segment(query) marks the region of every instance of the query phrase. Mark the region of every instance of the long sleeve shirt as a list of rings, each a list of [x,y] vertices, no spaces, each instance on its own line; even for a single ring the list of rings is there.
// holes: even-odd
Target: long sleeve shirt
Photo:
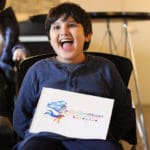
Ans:
[[[88,55],[86,61],[80,64],[74,65],[73,69],[68,69],[67,65],[62,64],[58,62],[53,59],[45,59],[38,62],[31,67],[26,74],[23,82],[17,99],[15,108],[14,113],[13,124],[15,129],[19,136],[25,140],[19,145],[19,148],[23,142],[24,144],[26,140],[33,136],[39,136],[40,134],[33,135],[28,132],[35,110],[35,109],[43,87],[48,87],[57,89],[61,89],[75,92],[88,94],[115,99],[110,125],[107,138],[108,141],[117,141],[123,138],[133,126],[133,119],[132,110],[131,99],[129,91],[123,82],[114,64],[107,60],[101,57],[93,56]],[[57,138],[62,140],[63,144],[70,150],[96,150],[100,149],[99,144],[100,140],[81,140],[77,139],[75,140],[69,139],[49,133],[43,133],[42,136],[46,136],[52,138]],[[92,147],[96,147],[96,149]]]

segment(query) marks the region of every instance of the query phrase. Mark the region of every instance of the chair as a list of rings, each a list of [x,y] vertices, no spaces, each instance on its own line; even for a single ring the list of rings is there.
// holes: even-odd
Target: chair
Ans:
[[[129,81],[132,71],[133,68],[132,63],[129,59],[121,56],[110,54],[103,53],[97,52],[90,52],[88,51],[84,53],[86,53],[91,55],[100,56],[105,58],[113,62],[116,66],[126,86],[128,86]],[[42,59],[54,56],[57,55],[54,53],[48,53],[46,54],[38,55],[26,58],[25,60],[21,62],[18,69],[18,74],[19,86],[19,88],[21,84],[25,74],[29,68],[31,66],[36,62]],[[131,150],[135,150],[136,148],[137,141],[136,128],[136,118],[135,121],[134,127],[130,133],[124,137],[124,140],[131,144]],[[135,110],[133,107],[133,113],[136,117],[135,113]]]

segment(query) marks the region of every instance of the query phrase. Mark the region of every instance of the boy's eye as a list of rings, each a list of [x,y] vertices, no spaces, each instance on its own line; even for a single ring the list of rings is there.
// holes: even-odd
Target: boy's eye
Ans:
[[[78,26],[74,23],[71,23],[70,22],[69,27],[75,27]]]
[[[56,25],[52,26],[53,31],[54,30],[56,30],[60,29],[60,26],[59,25]]]

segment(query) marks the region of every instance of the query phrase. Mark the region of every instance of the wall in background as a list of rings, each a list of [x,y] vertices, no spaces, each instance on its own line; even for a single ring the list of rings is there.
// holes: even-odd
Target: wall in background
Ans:
[[[139,81],[138,79],[140,91],[142,102],[144,104],[150,104],[150,91],[149,93],[150,85],[150,68],[149,70],[150,62],[150,27],[150,20],[148,21],[134,21],[130,20],[129,23],[129,27],[131,35],[132,40],[132,44],[134,52],[137,71]],[[85,0],[69,0],[69,1],[79,3],[85,10],[90,11],[103,11],[107,12],[112,11],[116,11],[127,12],[125,11],[134,12],[146,12],[150,13],[150,1],[148,0],[114,0],[91,0],[93,1]],[[49,8],[61,2],[64,2],[64,0],[43,0],[45,1],[38,0],[24,0],[23,2],[19,0],[15,0],[15,1],[8,0],[7,2],[7,6],[11,6],[15,9],[16,15],[19,21],[22,20],[26,19],[30,16],[37,14],[41,14],[46,13],[48,12]],[[90,50],[97,51],[111,52],[109,50],[108,41],[107,37],[104,39],[106,31],[106,22],[104,21],[100,21],[98,22],[93,22],[93,30],[94,28],[93,37],[91,43]],[[117,45],[117,51],[119,54],[123,54],[124,44],[124,33],[123,22],[121,21],[119,22],[111,22],[110,27],[111,27],[114,38]],[[132,89],[132,93],[135,100],[136,102],[136,92],[134,87],[133,78],[132,76],[131,79],[130,85]]]
[[[29,16],[40,14],[44,14],[48,12],[49,8],[59,3],[61,1],[59,0],[42,0],[44,1],[38,0],[26,0],[22,1],[18,0],[13,1],[11,0],[7,0],[6,6],[9,7],[7,6],[12,6],[14,10],[16,13],[16,15],[18,19],[18,21],[26,20]]]

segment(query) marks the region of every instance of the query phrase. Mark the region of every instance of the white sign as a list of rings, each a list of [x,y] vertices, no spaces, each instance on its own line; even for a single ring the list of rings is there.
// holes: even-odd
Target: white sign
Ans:
[[[114,100],[106,98],[95,96],[84,94],[61,90],[57,89],[47,88],[43,88],[41,94],[35,113],[33,118],[29,132],[33,133],[44,132],[49,132],[54,133],[68,137],[74,138],[87,139],[106,139],[112,112]]]

